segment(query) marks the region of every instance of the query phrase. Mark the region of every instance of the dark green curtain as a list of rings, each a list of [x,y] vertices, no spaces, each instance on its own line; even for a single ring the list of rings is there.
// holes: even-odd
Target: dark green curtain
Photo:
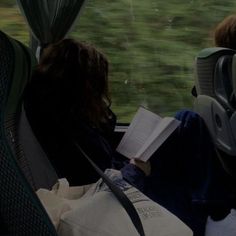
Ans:
[[[77,18],[81,10],[83,5],[86,0],[17,0],[17,2],[23,15],[24,15],[29,25],[32,32],[32,36],[34,43],[37,42],[38,46],[43,46],[46,44],[52,43],[64,38],[71,28],[73,24]]]

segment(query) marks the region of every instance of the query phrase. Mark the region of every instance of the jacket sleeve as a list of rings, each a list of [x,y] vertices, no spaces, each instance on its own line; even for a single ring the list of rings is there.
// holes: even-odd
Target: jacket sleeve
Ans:
[[[146,176],[145,175],[143,171],[139,168],[133,164],[127,163],[129,164],[124,165],[124,167],[120,170],[122,174],[124,180],[125,180],[133,186],[140,190],[140,191],[144,191],[145,181]]]
[[[121,171],[124,181],[125,180],[130,184],[138,189],[138,190],[143,191],[144,189],[146,178],[146,176],[144,172],[138,167],[133,164],[129,163],[129,159],[125,157],[119,153],[115,151],[114,151],[112,159],[112,168],[116,169]]]

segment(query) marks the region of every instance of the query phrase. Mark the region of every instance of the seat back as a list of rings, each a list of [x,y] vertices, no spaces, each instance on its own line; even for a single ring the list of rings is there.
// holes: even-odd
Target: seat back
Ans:
[[[53,185],[58,181],[58,177],[55,171],[46,155],[38,141],[34,135],[25,113],[23,106],[22,111],[20,117],[18,128],[19,144],[22,150],[21,155],[21,159],[28,167],[29,173],[25,175],[28,176],[28,179],[31,179],[32,186],[34,190],[38,190],[40,188],[51,189]]]
[[[236,81],[235,65],[236,61],[236,51],[225,48],[208,48],[203,50],[202,50],[196,58],[195,77],[196,90],[197,94],[194,106],[194,110],[199,113],[204,120],[211,134],[212,138],[217,150],[222,154],[221,156],[224,166],[226,159],[230,159],[234,161],[230,163],[234,165],[226,167],[227,171],[232,174],[232,168],[236,168],[236,115],[235,85]]]
[[[8,97],[9,111],[10,112],[6,113],[5,120],[8,131],[10,144],[20,167],[29,182],[34,190],[41,188],[45,188],[49,189],[56,183],[58,178],[56,173],[54,169],[45,154],[34,135],[26,117],[25,112],[23,106],[21,107],[22,100],[22,96],[27,80],[31,75],[31,70],[36,64],[36,59],[33,55],[29,49],[22,44],[18,42],[19,48],[24,53],[17,55],[22,64],[18,63],[13,74],[14,78],[13,76],[14,87],[12,85],[11,92]],[[18,73],[22,73],[24,81],[20,81],[18,78]],[[31,69],[25,70],[26,65]]]
[[[200,51],[195,60],[195,82],[196,90],[198,95],[206,95],[212,97],[216,97],[215,84],[216,65],[220,58],[222,59],[226,57],[231,56],[235,53],[235,51],[227,48],[213,47],[215,48],[207,48]],[[226,72],[225,70],[224,73]]]
[[[32,65],[29,51],[24,45],[8,37],[4,33],[0,32],[0,114],[0,189],[0,215],[1,225],[4,224],[6,230],[9,235],[57,235],[55,229],[50,220],[47,214],[33,190],[34,182],[31,170],[24,158],[23,151],[20,146],[18,131],[18,127],[21,110],[22,97],[25,85],[31,74]]]

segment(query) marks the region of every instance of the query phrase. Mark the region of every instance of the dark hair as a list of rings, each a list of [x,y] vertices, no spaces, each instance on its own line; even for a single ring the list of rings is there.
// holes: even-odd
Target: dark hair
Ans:
[[[104,55],[92,46],[72,39],[65,39],[53,44],[49,45],[44,51],[39,63],[33,75],[33,79],[44,80],[44,86],[47,86],[45,94],[41,94],[44,101],[44,106],[51,106],[58,116],[69,116],[73,115],[76,119],[77,116],[84,118],[94,127],[98,127],[101,122],[105,122],[109,118],[108,109],[107,109],[110,105],[110,99],[108,93],[108,61]]]
[[[215,30],[214,35],[215,45],[219,47],[223,47],[230,48],[236,50],[236,15],[231,15],[227,17],[224,20],[218,24]]]

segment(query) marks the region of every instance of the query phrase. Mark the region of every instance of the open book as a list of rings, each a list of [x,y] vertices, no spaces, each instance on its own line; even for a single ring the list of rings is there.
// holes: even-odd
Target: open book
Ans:
[[[172,117],[168,117],[162,118],[153,112],[149,111],[142,107],[140,107],[133,119],[116,150],[116,151],[129,158],[135,158],[143,161],[147,161],[151,156],[164,142],[179,125],[181,122]]]

